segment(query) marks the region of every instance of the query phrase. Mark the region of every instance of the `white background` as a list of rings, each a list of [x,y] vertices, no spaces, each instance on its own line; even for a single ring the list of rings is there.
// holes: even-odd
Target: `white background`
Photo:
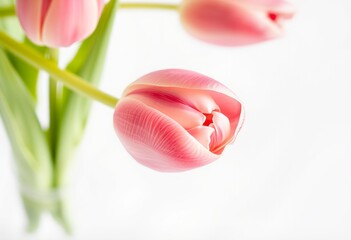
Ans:
[[[155,172],[138,164],[128,155],[115,135],[112,124],[113,110],[98,103],[94,105],[85,138],[78,151],[72,169],[71,202],[76,231],[73,237],[66,237],[49,217],[44,219],[42,227],[36,236],[24,234],[25,219],[18,193],[9,143],[1,125],[0,134],[0,239],[8,240],[23,239],[126,240],[257,240],[344,240],[351,239],[351,13],[351,2],[347,0],[295,0],[298,11],[296,18],[286,25],[287,35],[283,39],[241,48],[227,48],[217,47],[197,41],[184,32],[176,13],[156,10],[140,11],[122,10],[118,14],[101,88],[118,97],[130,82],[151,71],[167,68],[184,68],[200,72],[224,83],[240,97],[246,109],[246,122],[234,145],[228,147],[220,160],[208,166],[184,173],[168,174]]]

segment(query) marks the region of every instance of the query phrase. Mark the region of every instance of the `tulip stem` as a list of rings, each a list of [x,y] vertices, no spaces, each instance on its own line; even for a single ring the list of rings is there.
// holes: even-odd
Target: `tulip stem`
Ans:
[[[6,7],[0,8],[0,17],[7,17],[16,15],[16,11],[14,6],[8,6],[10,7]]]
[[[22,43],[18,42],[10,37],[5,33],[0,31],[0,46],[4,48],[29,64],[37,68],[41,69],[45,71],[53,78],[57,81],[59,81],[72,90],[102,103],[106,105],[114,108],[118,101],[118,99],[106,93],[101,91],[81,78],[74,74],[68,71],[63,70],[58,67],[56,63],[47,59],[33,49]]]
[[[155,3],[134,3],[130,2],[132,3],[120,3],[119,6],[120,9],[146,9],[144,8],[151,9],[155,9],[172,10],[176,10],[176,12],[179,8],[179,5],[177,4],[173,4]]]
[[[55,81],[53,80],[55,79],[50,79],[49,86],[49,123],[50,121],[49,128],[49,140],[51,145],[52,157],[55,158],[56,154],[56,145],[59,123],[58,119],[60,115],[59,110],[60,112],[60,92],[59,83]],[[59,54],[58,49],[48,49],[48,59],[51,60],[57,64],[58,62],[58,58]]]
[[[119,3],[119,8],[122,9],[156,9],[169,10],[173,10],[177,11],[179,9],[179,5],[177,4],[154,3],[144,3],[134,2],[136,3],[130,2],[132,3]],[[8,6],[10,7],[6,7],[0,8],[0,18],[3,17],[7,17],[16,15],[16,10],[14,6]]]

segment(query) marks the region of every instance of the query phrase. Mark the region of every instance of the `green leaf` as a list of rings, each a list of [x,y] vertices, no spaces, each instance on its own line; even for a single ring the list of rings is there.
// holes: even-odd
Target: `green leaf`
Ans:
[[[17,18],[15,17],[8,17],[0,20],[0,29],[5,30],[8,34],[14,38],[19,41],[22,41],[24,36],[22,29]],[[13,6],[15,1],[13,0],[0,0],[0,7],[6,7]]]
[[[118,6],[117,0],[112,0],[105,6],[98,25],[94,33],[82,43],[75,57],[67,67],[67,70],[83,78],[87,81],[95,85],[98,85],[102,74],[104,63],[107,51],[115,14]],[[65,88],[63,95],[63,100],[62,109],[56,159],[57,163],[58,185],[64,180],[65,176],[64,176],[66,167],[70,158],[81,139],[89,114],[91,106],[91,101],[87,98],[79,95]]]
[[[0,115],[2,119],[10,141],[16,163],[18,175],[21,186],[27,189],[34,189],[40,191],[45,191],[51,187],[52,183],[52,162],[49,148],[45,136],[35,112],[33,100],[20,77],[12,65],[4,51],[0,48]],[[41,208],[32,208],[29,199],[23,195],[23,199],[26,211],[29,218],[29,228],[34,229],[38,224],[41,212]]]
[[[8,54],[9,58],[17,72],[18,73],[25,84],[28,90],[35,101],[37,100],[37,84],[39,76],[40,71],[36,68],[28,64],[27,63],[11,54]],[[24,43],[36,50],[44,55],[46,49],[45,47],[41,47],[34,44],[27,38],[25,38]]]
[[[32,96],[36,100],[37,98],[37,83],[39,74],[39,70],[33,67],[9,53],[7,53],[13,65],[13,66],[24,82]],[[0,30],[2,30],[17,40],[23,42],[36,50],[44,55],[44,47],[40,47],[32,43],[29,39],[25,37],[24,33],[19,23],[18,18],[14,17],[9,18],[0,19]],[[0,0],[0,7],[14,6],[14,0]]]
[[[35,179],[34,185],[45,187],[49,186],[52,172],[50,151],[45,136],[35,112],[34,104],[23,83],[2,49],[0,51],[0,112],[13,148],[18,164],[24,170],[23,180],[30,184]],[[28,178],[26,176],[27,172],[36,175],[32,180],[32,177]]]
[[[117,0],[111,0],[105,7],[97,27],[93,34],[82,43],[76,55],[68,65],[67,70],[83,78],[87,81],[95,85],[99,83],[102,73],[110,38],[111,33],[113,25],[115,13],[118,7]],[[67,88],[65,91],[70,92]]]

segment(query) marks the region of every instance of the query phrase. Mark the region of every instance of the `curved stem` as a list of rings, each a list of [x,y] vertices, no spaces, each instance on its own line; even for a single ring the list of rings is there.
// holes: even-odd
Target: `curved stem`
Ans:
[[[176,10],[176,12],[179,8],[179,6],[178,4],[174,4],[156,3],[141,3],[135,2],[137,3],[120,3],[119,6],[120,9],[155,9],[172,10]]]
[[[118,101],[118,99],[106,93],[101,91],[85,81],[83,79],[72,73],[59,68],[56,63],[47,60],[47,59],[31,48],[24,44],[20,43],[13,39],[3,32],[0,31],[0,45],[6,49],[10,52],[26,62],[31,65],[45,71],[55,79],[61,82],[66,86],[72,90],[78,92],[104,104],[114,108]]]
[[[0,18],[3,17],[15,16],[16,14],[16,10],[14,6],[8,6],[10,7],[6,7],[0,8]]]

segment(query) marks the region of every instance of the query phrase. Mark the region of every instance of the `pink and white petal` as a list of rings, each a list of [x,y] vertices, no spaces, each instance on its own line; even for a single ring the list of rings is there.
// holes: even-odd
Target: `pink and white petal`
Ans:
[[[219,107],[211,96],[210,94],[205,94],[207,93],[203,91],[199,91],[188,89],[171,88],[172,92],[177,95],[181,98],[182,98],[184,102],[196,109],[200,112],[209,114],[213,112],[212,111],[221,109]]]
[[[149,86],[154,87],[170,87],[182,89],[213,91],[218,92],[233,98],[236,98],[236,95],[229,89],[225,86],[219,82],[211,78],[196,72],[187,70],[179,69],[166,69],[153,72],[143,76],[128,86],[124,92],[124,95],[127,95],[136,90],[140,89],[144,89]]]
[[[245,120],[245,114],[243,109],[238,120],[234,128],[234,133],[233,137],[229,140],[228,144],[232,144],[235,140],[242,127]],[[231,127],[232,127],[231,131],[233,131],[233,126],[231,122]]]
[[[205,126],[199,126],[188,130],[189,133],[200,143],[207,149],[210,150],[211,136],[214,132],[215,131],[214,128]]]
[[[219,110],[219,106],[215,102],[211,96],[205,91],[184,88],[164,87],[160,87],[156,86],[152,87],[150,86],[146,86],[146,89],[139,89],[129,93],[129,96],[134,94],[138,95],[142,95],[149,96],[155,100],[162,99],[166,100],[171,103],[176,102],[186,105],[202,113],[206,113],[210,114],[213,110]]]
[[[83,39],[92,33],[97,24],[98,18],[98,6],[96,0],[53,0],[47,14],[43,27],[42,41],[47,45],[55,47],[58,46],[69,46],[75,42]]]
[[[21,24],[22,27],[26,33],[26,34],[34,43],[41,44],[41,23],[43,12],[42,6],[47,4],[50,0],[34,0],[30,1],[26,0],[17,0],[16,3],[16,7],[17,15]]]
[[[100,2],[96,2],[96,0],[82,0],[83,2],[80,9],[81,13],[81,17],[80,15],[79,18],[75,18],[77,19],[76,23],[77,27],[76,28],[77,30],[75,35],[74,42],[76,42],[84,39],[93,33],[98,23],[100,16],[102,8],[101,7]]]
[[[140,163],[155,170],[165,172],[176,172],[188,170],[205,165],[215,160],[220,156],[210,152],[177,123],[169,117],[137,100],[127,97],[123,99],[117,104],[114,115],[114,124],[116,132],[122,143],[130,154]]]
[[[231,128],[229,120],[226,116],[221,113],[217,112],[213,112],[213,119],[212,117],[213,124],[209,125],[213,127],[215,131],[213,135],[212,133],[210,147],[211,151],[216,152],[218,148],[219,149],[222,149],[228,142],[231,138],[232,136],[231,132]]]
[[[228,118],[230,123],[231,128],[230,133],[231,136],[235,137],[242,125],[244,116],[242,104],[237,100],[236,99],[227,97],[222,94],[218,93],[213,93],[212,96],[213,97],[220,108],[220,112]]]
[[[185,104],[178,98],[169,94],[156,91],[148,92],[128,95],[128,97],[139,100],[150,107],[155,109],[159,111],[168,116],[180,124],[183,128],[188,129],[194,128],[194,127],[202,125],[206,118],[202,113]]]

